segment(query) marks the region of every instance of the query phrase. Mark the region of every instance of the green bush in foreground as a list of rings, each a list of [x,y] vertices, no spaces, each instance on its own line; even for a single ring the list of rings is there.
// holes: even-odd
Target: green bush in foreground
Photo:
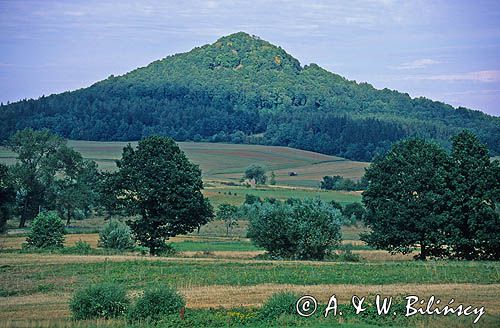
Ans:
[[[297,300],[301,297],[296,294],[291,292],[279,292],[274,294],[264,303],[259,312],[259,317],[264,320],[273,320],[278,318],[283,315],[292,315],[296,313],[295,307]]]
[[[328,204],[318,199],[306,199],[286,203],[266,201],[261,205],[256,205],[255,215],[250,216],[248,234],[254,244],[267,250],[272,258],[280,258],[306,260],[323,260],[326,255],[340,243],[341,237],[340,229],[342,216],[341,212]]]
[[[174,289],[167,286],[157,286],[146,289],[141,297],[138,298],[134,306],[130,309],[129,316],[129,320],[134,321],[158,321],[163,317],[169,315],[178,315],[183,307],[185,307],[185,299]]]
[[[123,315],[127,310],[129,303],[130,303],[125,290],[122,286],[111,283],[105,283],[101,284],[91,285],[76,292],[70,302],[70,309],[74,318],[79,320],[99,318],[105,318],[105,319],[117,317]]]
[[[64,235],[65,233],[64,224],[56,212],[40,212],[34,220],[31,226],[31,230],[27,238],[28,247],[43,248],[62,248],[64,243]]]
[[[124,223],[120,221],[116,220],[112,220],[107,223],[99,234],[99,242],[100,246],[109,249],[123,250],[131,249],[134,245],[134,241],[132,237],[131,229]]]

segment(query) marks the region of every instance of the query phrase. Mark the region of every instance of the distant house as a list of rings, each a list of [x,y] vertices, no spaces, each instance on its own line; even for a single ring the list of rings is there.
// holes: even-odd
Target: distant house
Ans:
[[[290,176],[297,176],[298,175],[297,172],[293,171],[292,171],[287,174]]]
[[[245,179],[242,183],[243,186],[246,186],[254,188],[256,184],[256,183],[255,179],[251,178],[253,179]]]

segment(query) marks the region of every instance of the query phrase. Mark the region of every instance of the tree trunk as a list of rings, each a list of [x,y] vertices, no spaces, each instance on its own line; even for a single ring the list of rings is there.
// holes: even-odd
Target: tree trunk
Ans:
[[[421,252],[419,258],[419,260],[426,261],[427,255],[427,249],[425,243],[422,242],[421,245]]]
[[[24,228],[25,226],[26,221],[27,217],[28,207],[28,196],[26,195],[23,206],[23,211],[22,211],[20,219],[19,228]]]
[[[71,221],[71,209],[68,208],[67,211],[67,220],[66,225],[69,225]]]

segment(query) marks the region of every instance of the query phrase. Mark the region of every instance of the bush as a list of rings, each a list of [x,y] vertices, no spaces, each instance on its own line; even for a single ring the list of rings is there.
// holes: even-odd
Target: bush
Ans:
[[[87,255],[91,253],[92,249],[90,244],[84,241],[78,240],[73,247],[66,247],[63,249],[63,253],[66,254],[76,254]]]
[[[104,227],[99,234],[99,245],[104,248],[111,249],[122,250],[122,251],[133,248],[134,244],[134,241],[132,237],[131,229],[124,223],[120,221],[116,220],[110,220]]]
[[[40,212],[32,223],[30,232],[27,238],[28,247],[43,248],[62,248],[64,243],[64,235],[65,233],[64,224],[56,212]]]
[[[76,292],[70,302],[70,309],[74,318],[80,320],[98,318],[113,318],[125,314],[129,304],[125,289],[120,285],[109,283],[103,283],[89,286]]]
[[[143,295],[139,298],[137,300],[135,304],[131,309],[129,313],[129,319],[133,321],[157,321],[167,315],[174,315],[179,314],[180,310],[185,306],[185,301],[181,295],[173,288],[166,286],[157,286],[145,290]]]
[[[322,260],[329,251],[339,244],[341,238],[340,231],[341,214],[339,210],[333,208],[328,204],[318,200],[295,201],[291,204],[284,204],[278,201],[266,202],[258,208],[256,215],[249,217],[250,224],[248,231],[248,235],[256,245],[267,250],[272,258],[313,259]]]
[[[291,292],[279,292],[274,294],[264,303],[259,312],[259,317],[264,320],[274,320],[278,318],[283,315],[292,315],[296,313],[295,307],[297,300],[301,297]]]
[[[330,261],[331,260],[345,262],[360,262],[362,257],[358,254],[352,252],[353,247],[350,243],[339,248],[339,252],[338,254],[334,253],[329,256]]]

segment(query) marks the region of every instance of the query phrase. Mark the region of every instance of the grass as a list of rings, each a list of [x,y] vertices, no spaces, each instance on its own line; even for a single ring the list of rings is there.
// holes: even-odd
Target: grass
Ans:
[[[234,241],[211,241],[207,242],[199,241],[192,241],[172,242],[171,245],[178,251],[182,252],[191,251],[189,252],[198,251],[235,251],[239,252],[248,251],[257,251],[261,249],[253,245],[250,241],[245,241],[238,240]]]
[[[361,202],[361,192],[325,191],[309,189],[297,189],[274,187],[266,187],[249,188],[241,187],[208,187],[204,190],[204,194],[208,197],[213,205],[216,206],[223,203],[227,203],[235,205],[241,205],[245,199],[245,195],[250,194],[263,198],[276,198],[281,200],[285,200],[289,198],[298,198],[302,199],[309,198],[319,198],[325,201],[330,201],[335,200],[343,205],[354,202]]]
[[[4,254],[0,263],[0,284],[5,295],[25,295],[38,292],[38,285],[55,284],[54,291],[68,292],[89,283],[102,282],[119,282],[131,289],[141,288],[154,281],[163,281],[178,287],[185,287],[219,285],[244,286],[263,284],[267,283],[301,285],[337,284],[375,285],[406,283],[464,283],[487,284],[500,283],[500,264],[484,262],[429,262],[425,263],[407,262],[357,263],[263,261],[241,260],[181,259],[155,260],[137,259],[129,260],[124,256],[111,262],[100,256],[100,262],[86,262],[86,258],[90,259],[94,256],[72,256],[77,262],[65,262],[65,255],[51,255],[59,258],[61,262],[39,265],[36,259],[46,256],[42,254]],[[22,263],[16,262],[20,259],[25,259]]]
[[[311,187],[318,187],[319,181],[326,175],[340,175],[348,178],[359,179],[364,173],[364,169],[369,163],[351,161],[343,158],[285,147],[253,145],[241,145],[218,143],[179,142],[178,144],[191,161],[199,165],[203,172],[204,180],[221,180],[238,182],[247,166],[251,164],[262,164],[270,171],[275,171],[277,183],[290,186]],[[123,148],[128,142],[71,141],[67,144],[81,153],[84,158],[95,160],[101,170],[112,170],[116,169],[115,161],[121,157]],[[15,154],[4,148],[0,147],[0,162],[11,164],[15,162]],[[298,176],[292,177],[288,176],[290,171],[298,172]],[[137,142],[130,142],[134,147]]]

